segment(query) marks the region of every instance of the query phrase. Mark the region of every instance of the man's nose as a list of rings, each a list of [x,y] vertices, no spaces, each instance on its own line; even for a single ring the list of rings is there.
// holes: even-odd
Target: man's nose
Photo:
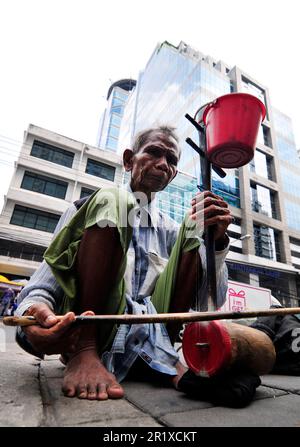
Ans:
[[[166,171],[168,170],[168,164],[167,160],[165,156],[162,156],[158,159],[157,160],[156,167],[159,169]]]

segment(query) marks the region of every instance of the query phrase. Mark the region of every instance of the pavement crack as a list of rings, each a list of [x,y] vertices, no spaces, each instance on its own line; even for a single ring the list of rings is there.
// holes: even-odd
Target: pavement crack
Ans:
[[[155,416],[148,412],[141,406],[140,406],[131,400],[129,397],[125,396],[125,398],[132,406],[140,411],[146,415],[144,416],[149,416],[155,421],[159,424],[164,426],[168,426],[166,423],[161,421],[160,418],[162,416]]]
[[[42,367],[42,362],[40,362],[38,366],[38,374],[39,388],[42,402],[43,410],[43,418],[41,424],[42,427],[55,427],[59,426],[55,413],[54,406],[54,400],[51,394],[51,391],[48,385],[48,382]]]
[[[278,386],[274,387],[274,385],[269,385],[263,384],[264,387],[276,390],[283,391],[287,394],[300,395],[300,390],[296,389],[291,389],[281,388]],[[279,395],[278,397],[280,397]]]

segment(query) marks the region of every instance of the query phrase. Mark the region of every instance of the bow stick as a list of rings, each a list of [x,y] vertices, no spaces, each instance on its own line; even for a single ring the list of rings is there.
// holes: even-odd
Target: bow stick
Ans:
[[[107,315],[92,315],[82,316],[80,315],[75,317],[75,322],[108,322],[120,324],[139,324],[162,323],[173,321],[185,323],[199,321],[225,320],[250,318],[254,318],[260,316],[272,316],[277,315],[300,314],[300,307],[296,307],[294,308],[274,308],[264,310],[260,309],[245,311],[225,312],[221,311],[209,312],[196,312],[174,313],[152,314],[137,314]],[[1,319],[6,326],[25,326],[38,325],[38,323],[34,316],[23,316],[21,317],[9,316]],[[63,316],[56,316],[58,320],[62,320]]]

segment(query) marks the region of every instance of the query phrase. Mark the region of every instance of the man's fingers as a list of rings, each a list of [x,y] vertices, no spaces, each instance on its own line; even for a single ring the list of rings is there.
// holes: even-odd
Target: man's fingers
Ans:
[[[227,208],[221,208],[217,206],[213,205],[204,210],[204,213],[205,219],[210,218],[208,217],[219,216],[230,215],[231,213],[229,209]]]
[[[73,352],[78,342],[81,335],[81,328],[77,327],[71,326],[72,320],[70,314],[66,319],[50,328],[43,328],[39,326],[29,326],[24,329],[28,339],[37,351],[50,355],[65,352]]]
[[[228,204],[221,198],[220,198],[209,197],[204,200],[204,207],[208,207],[212,205],[215,205],[224,208],[228,208]]]
[[[214,193],[210,191],[206,191],[202,192],[197,192],[195,196],[192,198],[192,202],[198,202],[204,200],[208,198],[213,198],[219,200],[223,200],[223,198]]]
[[[71,324],[76,321],[75,315],[74,312],[69,312],[65,315],[64,315],[62,319],[51,329],[51,333],[56,336],[57,335],[58,336],[62,334],[67,330],[69,329]]]
[[[58,320],[54,313],[53,312],[46,304],[41,303],[39,304],[35,304],[33,305],[27,310],[26,315],[30,315],[35,317],[38,323],[43,327],[47,328],[51,327],[56,324]]]
[[[223,216],[217,215],[219,216],[214,216],[205,220],[205,227],[213,225],[221,225],[227,228],[232,222],[233,220],[232,216]]]
[[[59,320],[45,304],[38,304],[30,307],[25,314],[35,316],[40,325],[38,326],[29,326],[24,329],[28,339],[36,350],[49,355],[65,352],[72,352],[75,350],[84,327],[72,326],[76,319],[74,312],[69,312],[60,319]],[[90,311],[86,311],[81,315],[94,315],[94,312]],[[54,316],[54,320],[50,317]]]
[[[43,328],[31,326],[32,330],[30,333],[31,336],[38,337],[43,340],[48,338],[49,342],[53,342],[57,340],[69,330],[71,325],[75,320],[75,315],[73,312],[69,312],[60,320],[57,319],[58,322],[54,325],[48,328],[44,327]]]
[[[193,209],[194,210],[198,211],[199,210],[203,210],[211,206],[217,206],[221,208],[228,208],[228,204],[222,198],[210,197],[209,197],[202,200],[192,200],[191,204]]]
[[[191,212],[191,218],[194,220],[199,221],[203,221],[205,218],[205,223],[209,218],[213,217],[222,216],[228,216],[232,214],[228,208],[220,208],[216,206],[212,205],[212,206],[203,210]]]
[[[92,311],[88,310],[89,311],[86,311],[80,314],[80,315],[85,316],[92,316],[96,314]]]

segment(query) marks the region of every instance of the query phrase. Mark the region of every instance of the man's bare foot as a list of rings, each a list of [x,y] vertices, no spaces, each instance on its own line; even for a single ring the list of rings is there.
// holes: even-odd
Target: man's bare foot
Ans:
[[[77,397],[82,399],[97,400],[117,399],[124,397],[124,390],[118,383],[114,375],[108,372],[101,362],[97,352],[93,349],[90,350],[82,351],[74,355],[68,362],[66,367],[62,389],[65,396],[70,397]]]
[[[179,360],[175,366],[177,371],[177,375],[173,377],[172,376],[172,381],[173,385],[177,390],[178,388],[178,383],[181,378],[185,373],[188,369],[187,367],[183,365]]]

